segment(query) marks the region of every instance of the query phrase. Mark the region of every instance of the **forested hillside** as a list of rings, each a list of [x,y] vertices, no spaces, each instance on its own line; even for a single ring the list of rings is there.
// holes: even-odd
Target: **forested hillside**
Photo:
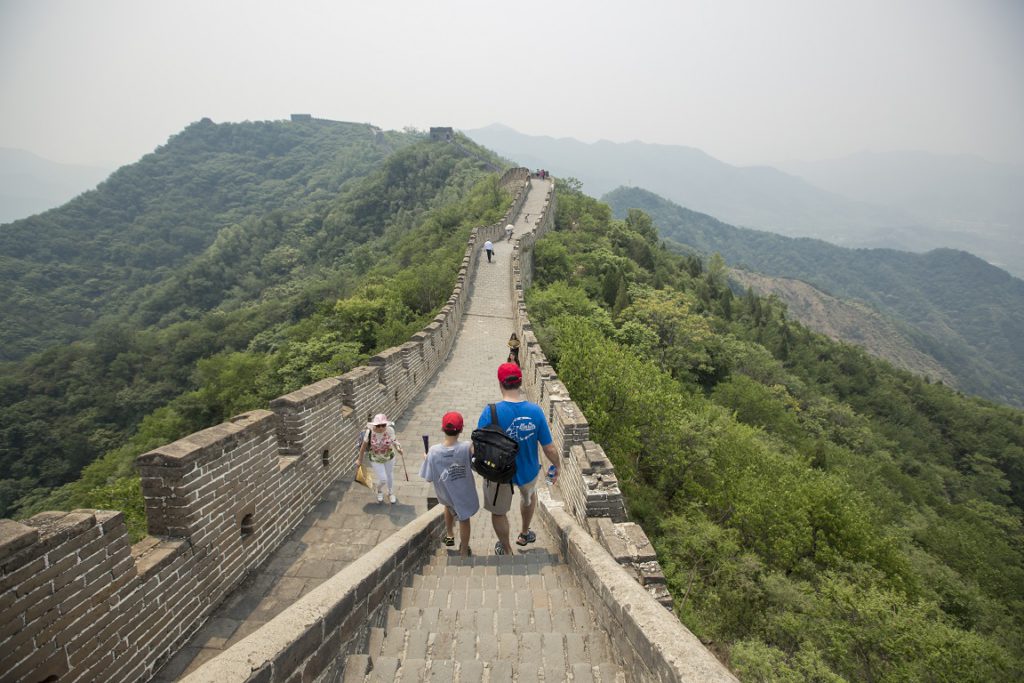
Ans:
[[[908,370],[933,381],[940,381],[953,388],[958,388],[957,379],[933,358],[918,350],[913,341],[913,333],[906,330],[906,326],[863,303],[831,296],[800,280],[768,276],[748,270],[729,269],[729,280],[734,286],[734,290],[745,292],[748,288],[762,297],[774,297],[786,306],[789,317],[832,339],[856,344],[874,356],[886,360],[898,368]]]
[[[655,543],[682,621],[723,657],[744,681],[1008,681],[1024,671],[1024,412],[965,396],[876,360],[854,346],[833,342],[787,319],[785,308],[769,299],[734,295],[726,280],[727,262],[675,254],[663,247],[651,218],[637,209],[616,221],[610,208],[561,183],[556,229],[535,246],[535,283],[526,296],[529,314],[546,353],[589,421],[592,439],[602,444],[615,465],[631,513]]]
[[[134,164],[120,168],[93,191],[87,192],[62,207],[0,227],[0,316],[5,321],[0,334],[0,360],[9,360],[81,337],[90,324],[105,316],[119,317],[141,308],[141,319],[148,322],[172,311],[180,302],[160,302],[159,287],[212,245],[225,227],[242,225],[275,212],[296,211],[307,205],[330,200],[349,183],[379,166],[395,149],[410,144],[416,137],[400,133],[385,133],[367,125],[325,121],[216,124],[205,118],[169,139],[168,143]],[[272,267],[289,268],[288,253],[271,255]],[[197,306],[209,306],[213,298],[230,294],[211,288]]]
[[[219,151],[225,140],[241,135],[248,148],[272,149],[281,131],[294,123],[218,125],[199,123],[184,132],[192,151],[180,154],[177,178],[197,176],[210,158],[219,158],[221,172],[208,196],[236,196],[239,204],[214,215],[240,215],[240,221],[223,226],[199,224],[194,234],[211,235],[193,254],[179,253],[179,266],[159,266],[160,276],[147,285],[140,265],[121,268],[117,256],[130,242],[119,243],[104,257],[100,240],[92,248],[100,264],[76,266],[83,276],[93,266],[101,279],[113,271],[138,274],[136,291],[126,287],[84,338],[0,366],[0,516],[87,506],[139,511],[138,483],[131,463],[136,454],[255,407],[264,407],[269,399],[360,364],[378,350],[403,341],[426,322],[449,297],[470,228],[499,218],[509,201],[492,174],[494,156],[461,138],[456,144],[427,142],[409,135],[373,163],[364,152],[383,143],[369,127],[360,127],[369,147],[358,144],[350,161],[347,133],[333,151],[318,149],[317,154],[332,160],[320,167],[308,160],[309,192],[280,195],[278,204],[261,197],[255,185],[277,186],[272,177],[252,186],[252,157],[239,156],[234,167]],[[135,193],[135,185],[128,184],[103,196],[114,204]],[[182,190],[169,187],[170,198],[149,197],[152,204],[171,206]],[[324,136],[315,132],[303,144],[329,146]],[[312,122],[353,132],[347,124]],[[332,178],[330,192],[313,178]],[[211,153],[195,136],[210,138]],[[53,491],[78,477],[84,467],[83,480]],[[237,188],[229,178],[248,178]],[[40,256],[52,247],[39,246]]]
[[[850,250],[812,239],[793,239],[758,231],[734,227],[676,205],[639,188],[620,188],[605,197],[617,215],[622,216],[630,208],[639,208],[651,215],[663,237],[704,254],[719,253],[731,264],[774,276],[801,279],[836,297],[861,301],[913,328],[913,341],[920,351],[932,357],[953,374],[963,391],[1020,407],[1024,405],[1024,331],[1024,282],[965,252],[942,249],[920,254],[879,249]]]

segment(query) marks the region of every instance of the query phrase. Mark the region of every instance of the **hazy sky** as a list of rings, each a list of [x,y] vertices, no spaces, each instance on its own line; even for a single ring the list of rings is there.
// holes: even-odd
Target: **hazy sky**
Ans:
[[[395,129],[447,124],[464,130],[501,122],[527,134],[689,145],[735,165],[827,158],[868,150],[916,149],[944,153],[974,153],[993,160],[1024,163],[1024,0],[762,0],[564,1],[301,1],[0,0],[0,146],[26,149],[56,161],[116,166],[134,161],[204,115],[217,122],[280,119],[297,112]]]

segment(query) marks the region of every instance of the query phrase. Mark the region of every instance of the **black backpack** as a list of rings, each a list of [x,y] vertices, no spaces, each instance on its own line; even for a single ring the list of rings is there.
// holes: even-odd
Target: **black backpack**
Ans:
[[[489,405],[491,413],[491,423],[483,428],[475,429],[471,435],[474,451],[472,462],[472,469],[487,480],[501,484],[511,483],[516,470],[516,459],[519,447],[518,442],[503,431],[499,423],[495,403]]]

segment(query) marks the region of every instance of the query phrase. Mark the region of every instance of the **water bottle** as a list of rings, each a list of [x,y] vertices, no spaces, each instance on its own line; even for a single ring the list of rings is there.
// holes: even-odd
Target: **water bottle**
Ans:
[[[553,483],[554,479],[557,469],[555,465],[550,465],[547,471],[546,478],[546,482],[550,487]]]

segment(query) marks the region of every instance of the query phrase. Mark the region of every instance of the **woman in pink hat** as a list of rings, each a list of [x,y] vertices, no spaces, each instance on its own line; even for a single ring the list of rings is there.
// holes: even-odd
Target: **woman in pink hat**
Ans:
[[[358,465],[363,465],[363,454],[369,450],[369,460],[374,472],[377,502],[382,503],[384,499],[384,493],[381,486],[386,484],[387,493],[391,504],[397,503],[397,499],[394,494],[393,475],[393,465],[396,452],[404,456],[404,452],[396,437],[394,427],[385,414],[379,413],[367,425],[367,434],[360,446],[358,458]]]

